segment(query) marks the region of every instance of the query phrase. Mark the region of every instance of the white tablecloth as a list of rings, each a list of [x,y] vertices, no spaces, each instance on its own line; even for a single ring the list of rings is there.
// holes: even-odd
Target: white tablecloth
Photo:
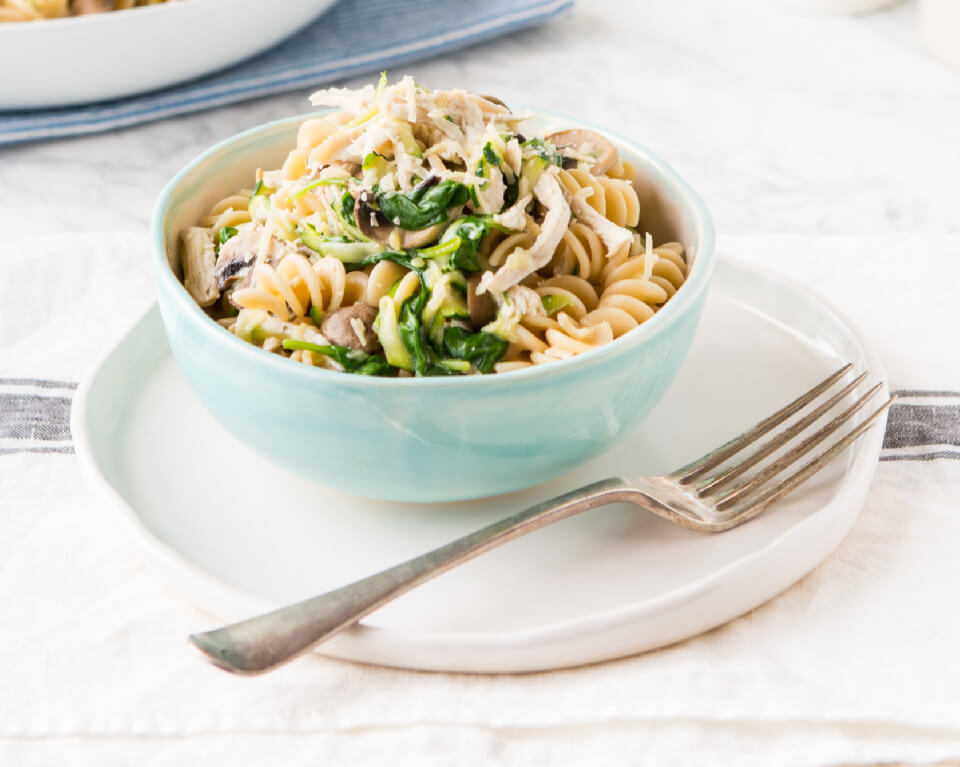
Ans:
[[[813,285],[871,333],[884,357],[892,390],[911,390],[901,402],[926,407],[914,422],[901,411],[864,510],[852,534],[824,564],[780,597],[726,626],[663,651],[591,668],[535,675],[492,677],[405,672],[308,657],[265,677],[235,678],[207,665],[184,641],[187,634],[210,623],[167,587],[145,564],[84,481],[66,435],[56,430],[75,381],[153,294],[141,236],[95,234],[0,245],[0,610],[0,765],[311,765],[315,764],[474,765],[824,765],[890,762],[926,763],[960,758],[960,623],[957,594],[960,577],[960,358],[960,237],[919,235],[848,238],[743,237],[720,242],[723,249]]]

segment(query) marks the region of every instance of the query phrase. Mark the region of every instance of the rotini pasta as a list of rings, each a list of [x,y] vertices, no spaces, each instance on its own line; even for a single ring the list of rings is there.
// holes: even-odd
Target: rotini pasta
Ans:
[[[251,218],[248,209],[248,204],[252,191],[247,190],[225,198],[218,202],[201,221],[199,225],[219,231],[225,227],[236,227],[250,222]]]
[[[549,265],[549,269],[556,275],[567,274],[575,275],[587,279],[601,274],[608,261],[604,245],[594,230],[579,221],[572,221],[564,234],[562,241]]]
[[[372,375],[445,375],[512,371],[572,357],[611,342],[650,319],[682,286],[688,269],[680,243],[654,244],[639,228],[642,210],[633,184],[635,170],[606,139],[591,131],[573,130],[525,140],[517,131],[523,117],[495,100],[461,91],[428,91],[407,78],[392,86],[382,83],[355,91],[332,89],[314,94],[312,102],[341,110],[301,124],[296,143],[279,169],[257,173],[257,187],[221,199],[197,225],[184,232],[181,259],[185,286],[218,322],[245,340],[304,364]]]

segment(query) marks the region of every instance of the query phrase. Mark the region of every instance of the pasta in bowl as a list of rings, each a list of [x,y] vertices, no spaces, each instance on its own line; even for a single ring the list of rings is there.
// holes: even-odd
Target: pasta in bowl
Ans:
[[[256,187],[219,200],[205,217],[182,233],[184,283],[194,299],[231,332],[251,343],[298,362],[364,375],[455,375],[502,372],[564,359],[610,342],[651,318],[683,284],[687,269],[683,246],[676,241],[654,247],[651,233],[639,231],[640,207],[633,166],[598,132],[581,128],[528,137],[519,131],[527,114],[513,112],[498,100],[461,91],[428,91],[407,77],[395,85],[351,91],[333,89],[313,94],[315,104],[339,107],[338,111],[303,122],[296,143],[279,169],[257,172]]]
[[[459,91],[431,92],[406,79],[357,91],[329,90],[314,97],[333,110],[262,126],[225,142],[194,161],[167,186],[154,214],[153,237],[160,304],[172,349],[189,383],[213,414],[243,440],[285,466],[348,492],[396,500],[454,500],[503,492],[542,482],[603,451],[638,422],[665,392],[692,340],[713,265],[713,233],[708,213],[694,193],[659,159],[635,144],[570,118],[508,108],[496,99]]]

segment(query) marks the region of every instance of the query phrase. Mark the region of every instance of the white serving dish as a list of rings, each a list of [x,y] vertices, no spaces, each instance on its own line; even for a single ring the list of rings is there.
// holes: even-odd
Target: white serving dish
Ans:
[[[847,361],[881,380],[883,368],[868,344],[835,312],[805,288],[766,272],[721,258],[695,342],[671,389],[650,416],[609,452],[551,482],[507,495],[459,503],[412,504],[363,499],[330,490],[278,467],[242,444],[212,418],[193,394],[172,358],[155,305],[130,329],[79,388],[73,404],[72,428],[77,455],[111,511],[132,534],[130,539],[190,600],[212,616],[194,627],[198,632],[345,584],[427,550],[535,502],[612,474],[662,473],[705,453],[775,410]],[[883,433],[883,418],[854,447],[798,491],[755,520],[730,532],[709,536],[691,532],[626,505],[608,506],[555,524],[465,564],[397,600],[319,648],[324,654],[365,662],[420,669],[477,672],[524,672],[589,663],[649,650],[693,636],[732,619],[776,596],[821,562],[840,543],[855,522],[877,464]]]
[[[330,7],[336,0],[285,0],[279,3],[265,3],[261,0],[173,0],[168,3],[116,12],[33,22],[0,24],[0,110],[47,108],[110,100],[166,87],[216,71],[261,52],[294,33]]]

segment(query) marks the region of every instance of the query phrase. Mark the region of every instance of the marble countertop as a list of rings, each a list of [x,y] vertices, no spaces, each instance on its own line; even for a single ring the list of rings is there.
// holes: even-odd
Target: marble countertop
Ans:
[[[572,16],[455,55],[414,63],[403,70],[434,87],[465,86],[516,103],[528,103],[581,116],[637,138],[670,162],[704,197],[722,234],[768,233],[807,234],[960,231],[960,76],[925,53],[916,30],[916,8],[911,2],[868,16],[822,16],[780,9],[777,3],[743,0],[715,3],[710,0],[580,0]],[[255,124],[307,110],[306,93],[294,93],[97,136],[0,149],[0,228],[9,237],[64,232],[145,230],[158,191],[175,171],[207,146]]]

